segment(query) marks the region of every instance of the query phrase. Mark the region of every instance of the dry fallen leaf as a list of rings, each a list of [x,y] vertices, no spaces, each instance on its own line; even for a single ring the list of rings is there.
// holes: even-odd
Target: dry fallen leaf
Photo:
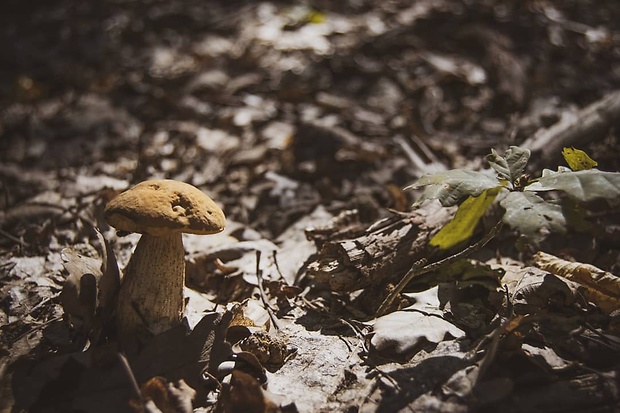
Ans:
[[[600,307],[602,311],[608,314],[620,308],[620,277],[589,264],[580,263],[567,261],[547,253],[539,252],[535,254],[534,259],[536,266],[544,270],[578,283],[585,287],[586,297]]]
[[[268,313],[261,303],[256,299],[247,299],[240,304],[230,305],[230,311],[233,315],[227,334],[227,340],[233,344],[255,332],[268,332],[271,327],[271,321]]]
[[[128,400],[135,396],[132,392],[128,373],[118,361],[113,345],[92,347],[87,351],[61,355],[41,361],[22,359],[13,366],[13,379],[15,403],[14,411],[46,411],[53,412],[86,411],[96,413],[125,412],[129,409]],[[206,380],[205,376],[214,377],[220,364],[231,356],[231,347],[225,340],[226,331],[232,315],[212,313],[205,316],[189,334],[183,324],[152,338],[144,349],[130,361],[131,371],[138,383],[144,383],[155,377],[160,376],[179,385],[166,385],[169,400],[177,400],[175,413],[185,412],[180,408],[196,389],[195,408],[205,404],[208,387],[215,384]],[[149,406],[152,412],[156,408],[166,413],[170,412],[155,402]],[[181,379],[186,385],[180,384]]]
[[[63,287],[60,297],[65,313],[83,323],[84,332],[96,341],[109,320],[114,310],[117,291],[120,283],[118,264],[110,246],[101,233],[95,228],[96,234],[100,244],[99,253],[101,258],[94,258],[83,256],[70,247],[62,250],[63,265],[69,274]]]
[[[152,413],[158,411],[162,413],[190,413],[193,411],[192,402],[197,392],[188,385],[183,379],[173,382],[169,382],[163,377],[156,376],[141,385],[140,392],[143,400],[139,401],[131,400],[130,405],[136,413]]]
[[[408,360],[427,344],[435,345],[448,337],[457,338],[464,336],[464,332],[460,329],[439,316],[416,311],[408,311],[404,310],[392,313],[377,319],[373,327],[373,331],[370,341],[370,352],[374,355],[393,360]]]
[[[269,393],[263,390],[259,381],[249,373],[236,369],[232,371],[229,383],[224,384],[217,407],[216,412],[223,413],[235,413],[239,412],[254,413],[276,413],[282,411],[278,405],[272,400]]]
[[[540,269],[533,267],[524,267],[512,265],[501,266],[506,272],[501,281],[506,287],[510,297],[510,301],[514,307],[517,314],[536,313],[545,310],[554,308],[558,309],[570,307],[574,305],[577,299],[578,295],[577,289],[575,284]]]

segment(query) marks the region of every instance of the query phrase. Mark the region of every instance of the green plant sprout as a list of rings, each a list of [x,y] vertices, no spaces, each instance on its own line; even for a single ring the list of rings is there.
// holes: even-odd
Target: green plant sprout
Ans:
[[[376,313],[377,318],[386,314],[396,297],[412,279],[452,264],[486,245],[501,229],[504,223],[520,233],[523,239],[536,245],[552,232],[566,233],[568,221],[575,226],[582,219],[580,204],[598,199],[605,199],[612,204],[620,204],[620,173],[596,170],[597,163],[584,152],[573,148],[564,148],[562,153],[570,168],[560,166],[557,171],[544,169],[540,178],[532,179],[524,172],[531,154],[529,150],[511,146],[502,157],[493,148],[487,159],[493,171],[470,171],[459,169],[424,175],[408,188],[425,188],[415,207],[430,199],[438,199],[444,207],[459,205],[454,218],[449,222],[429,241],[430,245],[445,250],[468,240],[472,235],[480,219],[497,198],[505,214],[481,239],[461,251],[435,262],[430,263],[425,259],[417,261],[383,301]],[[568,196],[546,200],[536,193],[548,191],[562,191]]]
[[[443,249],[448,249],[469,239],[479,221],[496,199],[504,210],[502,221],[521,235],[525,240],[537,246],[549,233],[566,233],[569,223],[578,224],[582,204],[598,199],[604,199],[613,204],[620,204],[620,173],[596,170],[597,163],[584,152],[573,148],[564,148],[562,153],[570,168],[560,166],[556,172],[545,168],[540,178],[532,179],[524,172],[531,154],[529,150],[511,146],[502,157],[494,148],[486,158],[492,169],[485,171],[471,171],[459,169],[424,175],[408,188],[424,190],[414,207],[429,199],[438,199],[444,207],[459,205],[454,218],[439,231],[430,241],[430,245]],[[538,194],[549,191],[561,191],[567,196],[545,199]]]

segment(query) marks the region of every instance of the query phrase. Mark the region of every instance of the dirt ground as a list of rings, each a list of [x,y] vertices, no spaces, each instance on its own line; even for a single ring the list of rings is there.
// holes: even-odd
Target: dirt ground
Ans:
[[[494,226],[506,208],[501,196],[471,228],[471,237],[442,250],[428,243],[454,215],[457,203],[430,201],[411,207],[426,191],[406,188],[425,174],[489,170],[491,149],[502,155],[512,146],[530,150],[529,164],[511,184],[520,191],[546,170],[565,166],[562,147],[584,150],[603,172],[620,172],[620,2],[609,0],[551,0],[287,1],[278,2],[175,0],[96,1],[52,0],[31,5],[15,0],[5,0],[0,23],[0,402],[1,412],[493,412],[611,412],[620,410],[620,191],[615,174],[607,187],[583,185],[598,198],[576,205],[571,190],[541,194],[558,215],[540,214],[541,225],[520,226],[504,214],[504,227]],[[104,220],[104,208],[115,196],[142,181],[165,178],[191,183],[210,196],[226,214],[226,230],[211,236],[185,234],[185,320],[171,329],[151,335],[130,351],[119,343],[115,310],[119,281],[141,235],[118,232]],[[416,274],[392,295],[410,269]]]

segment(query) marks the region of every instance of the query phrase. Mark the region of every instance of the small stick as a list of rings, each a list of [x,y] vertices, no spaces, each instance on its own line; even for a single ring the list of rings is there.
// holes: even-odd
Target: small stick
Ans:
[[[520,145],[532,151],[532,155],[539,154],[538,159],[542,164],[548,164],[559,157],[562,147],[579,146],[604,138],[620,116],[620,90],[614,90],[591,104],[573,113],[563,114],[559,121],[547,128],[541,128],[532,136]]]
[[[123,354],[119,352],[117,356],[122,367],[126,375],[129,380],[130,387],[134,397],[138,400],[142,401],[144,404],[144,400],[137,382],[132,370],[127,359]]]
[[[283,275],[280,269],[279,264],[277,258],[277,250],[274,249],[272,253],[272,256],[275,267],[280,277],[286,282],[286,280]]]
[[[427,273],[449,264],[457,260],[465,257],[483,247],[499,232],[503,224],[500,219],[495,225],[482,239],[461,251],[436,262],[425,265],[426,259],[418,260],[385,299],[380,306],[376,314],[377,317],[384,315],[392,304],[395,298],[414,277]]]
[[[0,235],[1,235],[9,239],[10,240],[15,242],[19,244],[23,247],[29,247],[30,245],[26,242],[21,239],[16,237],[9,233],[1,229],[0,230]]]
[[[267,297],[262,284],[262,280],[260,268],[261,250],[256,250],[256,274],[260,295],[263,302],[265,308],[268,313],[272,323],[276,329],[276,330],[280,330],[277,320],[273,311],[268,302]]]

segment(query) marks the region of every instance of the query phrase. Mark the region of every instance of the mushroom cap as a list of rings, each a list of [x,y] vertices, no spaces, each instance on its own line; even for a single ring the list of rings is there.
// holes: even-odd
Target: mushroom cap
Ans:
[[[225,226],[225,215],[213,200],[196,187],[183,182],[171,180],[149,180],[140,183],[117,196],[108,203],[105,209],[104,214],[107,223],[119,230],[157,236],[163,236],[178,232],[206,235],[221,232]]]

